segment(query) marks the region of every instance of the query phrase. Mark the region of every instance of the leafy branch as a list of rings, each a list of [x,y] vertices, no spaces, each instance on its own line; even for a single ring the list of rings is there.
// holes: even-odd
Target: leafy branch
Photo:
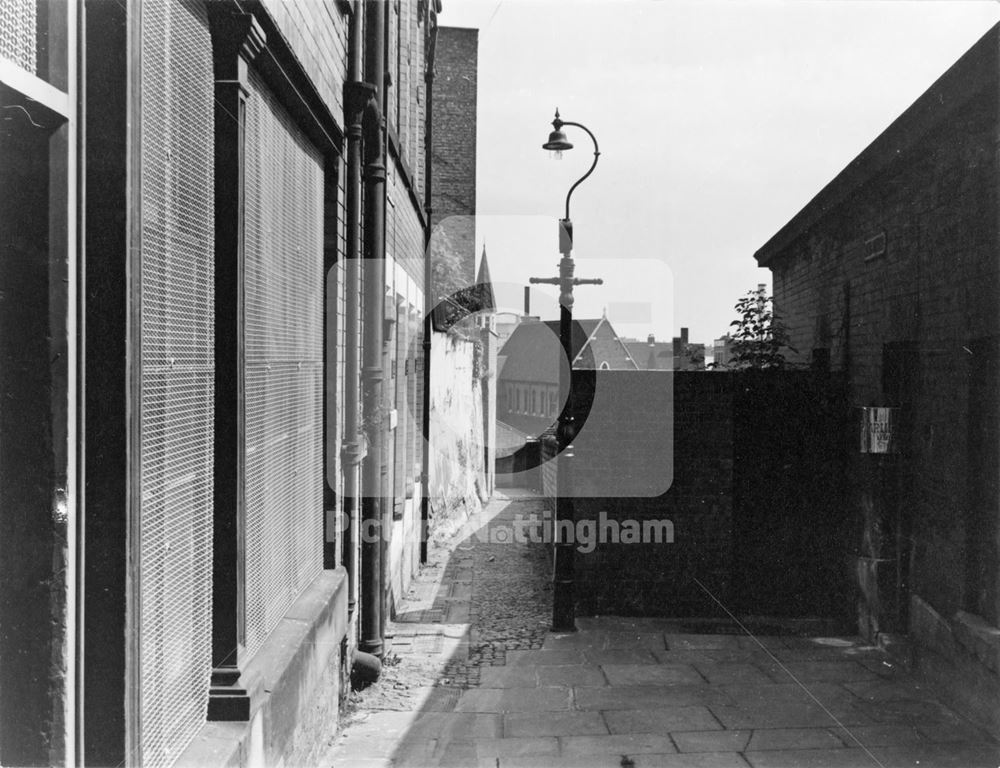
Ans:
[[[783,350],[787,349],[793,353],[798,351],[790,345],[789,334],[781,318],[774,310],[772,297],[767,295],[766,288],[762,286],[750,291],[736,302],[735,309],[738,317],[730,323],[733,355],[729,367],[739,369],[783,369],[792,365],[786,360]]]

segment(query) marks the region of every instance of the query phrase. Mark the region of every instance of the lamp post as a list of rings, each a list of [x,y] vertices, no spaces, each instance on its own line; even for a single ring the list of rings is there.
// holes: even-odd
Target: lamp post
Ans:
[[[529,278],[532,284],[544,283],[558,285],[560,289],[560,344],[568,365],[560,367],[559,382],[561,391],[566,392],[566,401],[559,417],[557,432],[557,477],[554,542],[553,594],[553,631],[575,631],[574,568],[574,541],[563,534],[567,524],[575,530],[575,518],[572,494],[572,475],[573,443],[576,433],[573,379],[572,319],[574,286],[584,284],[603,284],[602,279],[581,279],[574,276],[575,265],[572,256],[573,230],[570,215],[570,203],[574,191],[595,170],[600,154],[598,144],[592,132],[580,123],[561,120],[557,109],[552,132],[542,148],[559,153],[573,148],[562,129],[566,126],[578,127],[587,133],[594,145],[594,158],[589,170],[572,185],[566,196],[565,217],[559,221],[559,248],[561,256],[558,278]]]

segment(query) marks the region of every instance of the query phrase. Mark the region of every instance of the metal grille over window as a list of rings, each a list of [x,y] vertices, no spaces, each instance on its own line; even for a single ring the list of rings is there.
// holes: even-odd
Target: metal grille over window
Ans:
[[[37,0],[5,0],[0,5],[0,57],[11,61],[18,66],[34,74],[36,70],[36,32]]]
[[[322,568],[322,532],[323,262],[323,160],[255,73],[251,72],[246,121],[245,351],[246,639],[248,654],[255,652],[295,599]]]
[[[142,3],[141,58],[141,222],[141,494],[139,516],[139,649],[141,754],[134,760],[146,767],[172,764],[204,721],[211,666],[211,619],[214,339],[213,69],[207,21],[202,3],[171,0],[146,0]]]

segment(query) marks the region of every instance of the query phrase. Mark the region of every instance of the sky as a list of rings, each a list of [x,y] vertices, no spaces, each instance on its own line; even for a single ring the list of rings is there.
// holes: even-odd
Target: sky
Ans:
[[[989,29],[1000,20],[1000,4],[989,0],[526,0],[444,0],[439,25],[479,28],[477,143],[477,241],[486,250],[501,309],[520,311],[528,277],[554,277],[558,271],[558,219],[563,215],[566,192],[593,160],[593,145],[583,130],[565,128],[575,147],[556,161],[543,148],[556,107],[564,120],[583,123],[595,134],[601,153],[595,172],[572,195],[576,276],[604,279],[603,286],[580,286],[575,291],[577,317],[598,317],[605,311],[622,336],[669,338],[686,325],[692,341],[709,342],[727,332],[736,301],[759,283],[770,283],[770,272],[758,269],[752,255]],[[532,298],[532,313],[557,318],[556,290],[541,285]]]

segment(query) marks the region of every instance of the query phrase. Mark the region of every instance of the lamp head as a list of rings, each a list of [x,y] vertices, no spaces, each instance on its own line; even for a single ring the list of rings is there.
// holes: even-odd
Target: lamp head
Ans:
[[[561,120],[557,109],[555,114],[555,118],[552,122],[554,130],[550,132],[548,141],[543,144],[543,149],[559,153],[573,148],[573,144],[569,142],[562,128],[564,123]]]

